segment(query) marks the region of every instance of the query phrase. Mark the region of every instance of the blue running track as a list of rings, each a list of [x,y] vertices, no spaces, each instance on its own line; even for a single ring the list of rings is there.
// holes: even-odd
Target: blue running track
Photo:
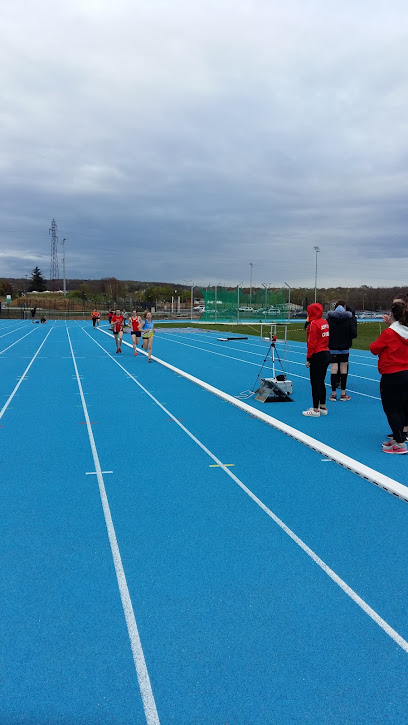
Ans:
[[[391,724],[408,724],[408,636],[407,597],[408,503],[268,424],[186,379],[181,370],[234,397],[254,386],[269,344],[259,339],[220,342],[214,332],[159,331],[154,338],[152,365],[126,343],[120,356],[106,327],[97,328],[71,321],[34,325],[26,321],[0,321],[1,589],[1,654],[0,725],[88,725],[109,723],[163,725]],[[248,397],[248,404],[408,488],[407,456],[386,456],[380,444],[388,429],[379,398],[379,378],[374,357],[356,349],[350,358],[349,403],[328,403],[329,416],[307,420],[300,412],[312,403],[303,343],[280,344],[277,348],[294,387],[293,404],[261,404]],[[271,376],[271,360],[267,357],[262,376]]]

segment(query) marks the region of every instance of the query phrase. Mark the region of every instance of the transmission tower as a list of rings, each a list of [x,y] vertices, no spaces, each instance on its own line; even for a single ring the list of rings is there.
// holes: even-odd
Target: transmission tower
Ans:
[[[57,225],[54,218],[53,220],[52,218],[51,227],[49,230],[51,237],[51,252],[50,275],[50,289],[56,289],[59,278],[58,256],[57,249],[58,240],[57,233]]]

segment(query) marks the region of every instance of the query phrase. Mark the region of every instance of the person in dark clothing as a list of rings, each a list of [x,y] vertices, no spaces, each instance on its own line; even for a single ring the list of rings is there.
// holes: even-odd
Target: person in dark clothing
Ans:
[[[349,364],[349,350],[352,345],[352,340],[357,337],[357,320],[355,314],[351,308],[346,309],[346,303],[341,300],[336,303],[334,310],[327,313],[327,321],[329,325],[329,348],[331,356],[331,382],[332,392],[329,398],[330,401],[336,401],[337,397],[336,390],[339,383],[341,388],[340,401],[349,401],[350,399],[346,392],[346,387]]]
[[[32,321],[34,324],[35,313],[36,315],[36,309],[38,308],[34,307],[31,311]]]

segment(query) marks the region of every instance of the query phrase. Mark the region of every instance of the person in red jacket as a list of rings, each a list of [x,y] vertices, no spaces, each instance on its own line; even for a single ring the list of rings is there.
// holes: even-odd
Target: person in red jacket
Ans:
[[[310,378],[312,393],[313,406],[307,410],[303,411],[303,415],[310,417],[318,417],[321,415],[327,415],[325,378],[327,369],[330,361],[329,342],[329,324],[322,318],[323,308],[320,303],[313,303],[307,307],[308,318],[310,322],[307,328],[307,357],[306,366],[310,368]]]
[[[408,406],[408,308],[404,300],[396,300],[391,307],[390,326],[382,332],[378,339],[370,345],[370,351],[375,355],[379,355],[378,369],[381,374],[380,391],[383,408],[392,431],[392,437],[383,442],[382,448],[385,453],[404,454],[408,452],[404,427],[406,420],[406,413]]]
[[[115,339],[117,350],[116,348],[116,353],[122,353],[121,348],[123,333],[124,318],[119,309],[118,309],[111,319],[111,324],[113,328],[113,332]]]

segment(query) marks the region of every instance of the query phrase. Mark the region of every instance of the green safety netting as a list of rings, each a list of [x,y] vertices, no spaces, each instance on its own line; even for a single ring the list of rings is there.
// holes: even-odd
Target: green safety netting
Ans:
[[[246,319],[261,321],[273,319],[287,319],[287,307],[286,292],[282,289],[269,289],[255,290],[251,293],[244,293],[241,288],[230,289],[218,286],[202,289],[202,293],[205,303],[205,310],[201,319],[211,321],[240,321]]]

